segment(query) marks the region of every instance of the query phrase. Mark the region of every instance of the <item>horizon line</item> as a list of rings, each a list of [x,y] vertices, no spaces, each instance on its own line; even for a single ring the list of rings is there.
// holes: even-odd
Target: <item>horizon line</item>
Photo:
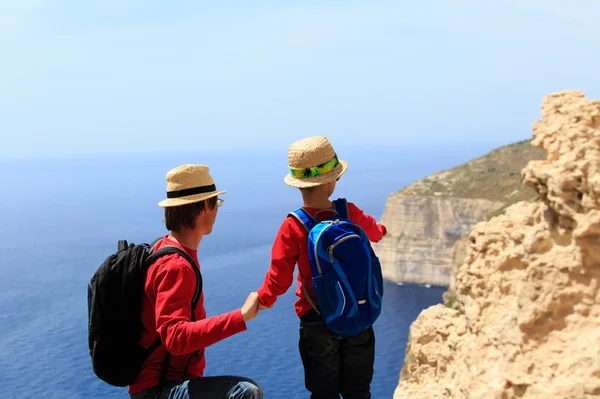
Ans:
[[[28,154],[0,154],[0,161],[33,160],[39,160],[50,159],[54,160],[63,159],[77,159],[86,158],[95,159],[105,157],[121,157],[130,156],[134,157],[145,156],[172,156],[179,155],[200,154],[208,152],[218,152],[231,151],[237,153],[244,151],[253,152],[269,152],[287,150],[287,146],[284,148],[280,146],[240,147],[211,146],[209,147],[194,149],[172,150],[153,150],[135,151],[130,148],[126,151],[100,152],[61,153],[47,154],[34,153]],[[382,143],[347,143],[335,144],[335,148],[352,150],[361,148],[378,149],[396,149],[400,147],[430,147],[445,146],[480,145],[493,146],[495,148],[523,141],[531,141],[532,137],[516,140],[503,140],[499,139],[479,140],[449,140],[396,142]]]

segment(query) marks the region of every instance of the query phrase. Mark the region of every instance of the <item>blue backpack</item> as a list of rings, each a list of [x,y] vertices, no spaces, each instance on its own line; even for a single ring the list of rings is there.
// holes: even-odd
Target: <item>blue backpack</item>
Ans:
[[[291,213],[304,227],[308,233],[308,252],[312,273],[312,284],[318,304],[318,309],[310,298],[305,288],[304,293],[311,306],[323,317],[326,326],[331,332],[344,336],[355,336],[372,326],[381,312],[383,292],[383,281],[380,263],[372,248],[369,240],[364,230],[349,219],[348,205],[345,199],[334,200],[334,210],[323,210],[316,213],[324,212],[337,214],[336,217],[329,218],[320,222],[302,208]]]

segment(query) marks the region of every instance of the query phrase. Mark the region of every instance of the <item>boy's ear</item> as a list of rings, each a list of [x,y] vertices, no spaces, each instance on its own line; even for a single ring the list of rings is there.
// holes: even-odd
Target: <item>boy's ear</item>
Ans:
[[[336,181],[331,181],[333,182],[329,182],[328,187],[328,194],[331,195],[332,195],[335,190],[336,185]]]

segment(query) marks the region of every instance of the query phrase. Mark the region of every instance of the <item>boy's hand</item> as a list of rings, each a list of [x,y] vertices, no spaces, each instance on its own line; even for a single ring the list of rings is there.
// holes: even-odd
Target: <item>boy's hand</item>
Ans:
[[[262,304],[259,298],[258,301],[258,310],[260,311],[270,308],[272,308],[274,304],[270,305],[272,306],[268,306],[262,305]]]
[[[251,320],[257,316],[258,312],[258,306],[259,304],[258,299],[258,295],[256,292],[252,292],[247,298],[245,303],[241,309],[242,314],[244,322]]]

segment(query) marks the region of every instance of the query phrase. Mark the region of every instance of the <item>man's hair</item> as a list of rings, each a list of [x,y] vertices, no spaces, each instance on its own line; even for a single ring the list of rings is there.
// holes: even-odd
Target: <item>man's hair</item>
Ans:
[[[165,222],[167,230],[172,231],[179,231],[186,228],[189,229],[195,229],[197,217],[207,208],[211,210],[216,206],[217,200],[216,196],[199,202],[183,205],[182,206],[168,207],[164,208]]]

